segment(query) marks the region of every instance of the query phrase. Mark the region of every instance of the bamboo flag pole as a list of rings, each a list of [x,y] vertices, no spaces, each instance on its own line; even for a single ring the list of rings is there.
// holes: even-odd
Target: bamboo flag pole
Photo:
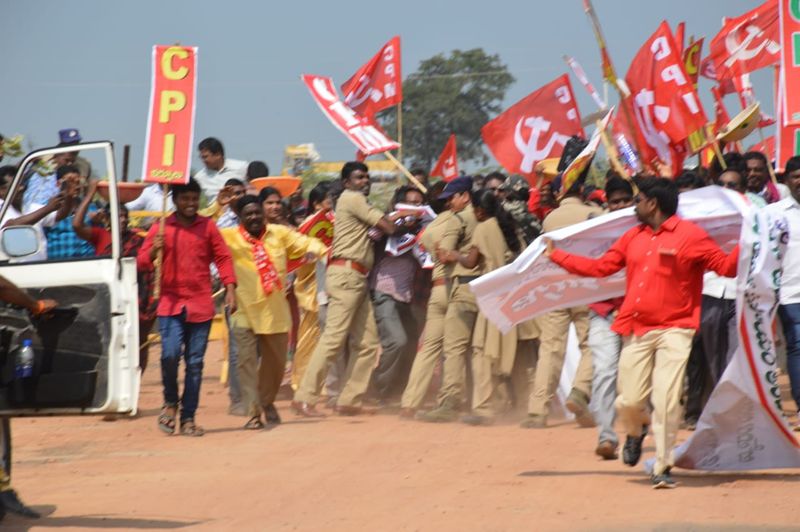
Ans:
[[[590,0],[584,0],[584,10],[590,20],[596,40],[600,49],[603,63],[604,77],[611,84],[612,84],[619,94],[623,115],[632,134],[635,147],[641,156],[644,152],[639,144],[639,140],[636,134],[637,129],[627,105],[626,100],[631,96],[623,91],[624,81],[618,78],[612,63],[598,19]],[[644,162],[645,166],[649,166]]]
[[[409,172],[409,170],[389,151],[385,151],[384,154],[389,160],[393,162],[402,173],[420,190],[424,193],[427,193],[427,188]]]
[[[157,255],[154,262],[155,270],[155,274],[154,299],[159,300],[161,292],[162,271],[163,255],[164,251],[163,246],[157,251]],[[167,208],[167,204],[169,188],[168,184],[162,184],[162,208],[159,220],[159,229],[157,235],[162,238],[163,238],[165,231],[165,223]]]
[[[403,130],[402,128],[403,124],[402,117],[403,119],[402,110],[402,101],[397,104],[397,141],[400,146],[398,150],[397,160],[401,161],[403,160],[402,154],[403,148]]]
[[[601,140],[606,150],[611,165],[618,174],[624,178],[629,179],[628,174],[618,159],[618,153],[616,149],[613,145],[607,134],[607,131],[602,126],[602,120],[596,120],[596,126],[600,131]]]

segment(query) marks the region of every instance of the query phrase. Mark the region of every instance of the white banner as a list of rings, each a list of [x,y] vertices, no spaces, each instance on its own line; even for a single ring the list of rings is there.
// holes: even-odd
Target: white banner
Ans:
[[[543,255],[544,247],[541,239],[545,236],[553,240],[557,247],[568,252],[598,259],[622,234],[638,223],[632,207],[545,234],[536,240],[511,264],[485,275],[469,284],[475,294],[481,311],[504,333],[513,326],[549,311],[588,304],[623,295],[625,286],[625,270],[607,278],[590,278],[570,274]],[[717,186],[681,193],[678,214],[683,218],[698,224],[726,251],[730,251],[739,239],[742,215],[750,208],[746,199],[738,193]]]
[[[783,417],[777,376],[776,353],[772,328],[777,308],[777,296],[781,272],[781,260],[788,242],[787,221],[760,209],[748,215],[742,229],[737,292],[737,321],[739,333],[739,347],[711,396],[690,438],[675,450],[675,465],[682,468],[718,471],[800,467],[800,445]],[[652,461],[647,461],[645,469],[652,468]]]

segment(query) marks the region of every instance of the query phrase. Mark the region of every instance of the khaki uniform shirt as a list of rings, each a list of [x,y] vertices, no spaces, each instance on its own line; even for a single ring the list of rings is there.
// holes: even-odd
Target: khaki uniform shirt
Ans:
[[[472,246],[472,239],[477,223],[472,205],[470,204],[462,211],[452,216],[460,222],[458,233],[450,232],[442,238],[442,249],[455,249],[461,254],[467,254]],[[457,263],[453,266],[452,276],[477,276],[481,274],[481,266],[479,263],[475,268],[469,269]]]
[[[570,196],[561,201],[559,207],[555,209],[544,219],[543,226],[543,231],[548,232],[570,226],[587,220],[591,217],[597,216],[604,213],[603,209],[598,206],[594,206],[586,204],[579,198]]]
[[[425,228],[420,238],[421,243],[434,261],[434,266],[432,272],[432,280],[452,277],[453,264],[444,264],[439,261],[436,252],[437,245],[445,249],[451,250],[455,247],[448,248],[444,248],[445,242],[443,242],[447,235],[457,235],[460,228],[460,224],[451,211],[444,211]],[[446,239],[452,243],[455,239],[451,237]]]
[[[373,243],[368,237],[368,230],[377,224],[384,215],[383,212],[369,204],[366,197],[360,192],[345,190],[339,198],[335,211],[335,218],[332,257],[338,259],[347,259],[357,262],[366,268],[371,269],[374,263],[374,256]]]

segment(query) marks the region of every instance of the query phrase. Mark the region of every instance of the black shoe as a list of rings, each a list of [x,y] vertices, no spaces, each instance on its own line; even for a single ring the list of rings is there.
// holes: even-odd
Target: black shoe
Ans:
[[[264,408],[265,414],[265,418],[267,425],[274,425],[281,424],[281,419],[277,410],[273,404],[269,404]]]
[[[677,483],[671,476],[669,467],[660,474],[658,475],[652,475],[651,479],[654,489],[673,489],[677,487]]]
[[[22,516],[32,518],[37,518],[41,517],[39,513],[28,507],[19,500],[17,493],[13,490],[6,490],[4,491],[0,491],[0,506],[2,506],[6,512],[13,513]]]
[[[625,442],[622,455],[624,463],[630,466],[635,466],[639,461],[641,457],[642,445],[644,438],[644,434],[637,437],[628,435]]]

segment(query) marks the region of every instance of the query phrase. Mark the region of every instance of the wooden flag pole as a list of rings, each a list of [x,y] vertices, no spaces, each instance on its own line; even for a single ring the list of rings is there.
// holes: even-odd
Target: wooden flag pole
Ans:
[[[418,189],[424,193],[428,192],[427,188],[409,172],[409,170],[389,151],[385,151],[384,154],[387,158],[394,163],[397,167]]]
[[[727,170],[727,165],[723,157],[722,152],[720,148],[719,142],[715,137],[712,142],[712,146],[714,150],[717,160],[719,160],[721,167],[723,171]]]
[[[402,128],[403,124],[402,119],[402,102],[397,104],[397,141],[400,146],[398,149],[397,160],[402,161],[403,159],[402,155],[403,149],[403,132]]]
[[[628,174],[619,160],[617,150],[613,145],[607,134],[607,131],[602,126],[602,121],[597,119],[596,126],[600,132],[601,140],[607,152],[608,158],[613,168],[622,177],[629,180]]]
[[[778,183],[774,168],[771,160],[769,160],[773,158],[768,156],[767,159],[768,164],[767,165],[769,173],[771,179],[773,184],[777,185]],[[765,137],[762,128],[758,126],[757,130],[758,129],[760,140],[765,152],[767,151],[767,145]]]
[[[159,300],[161,293],[162,271],[163,255],[164,251],[163,246],[158,251],[154,264],[155,268],[155,282],[153,295],[154,299]],[[169,187],[167,184],[162,184],[162,208],[159,220],[159,229],[157,234],[159,237],[163,237],[165,232],[165,220],[166,216]]]

